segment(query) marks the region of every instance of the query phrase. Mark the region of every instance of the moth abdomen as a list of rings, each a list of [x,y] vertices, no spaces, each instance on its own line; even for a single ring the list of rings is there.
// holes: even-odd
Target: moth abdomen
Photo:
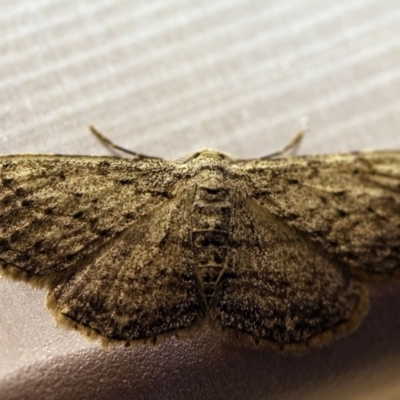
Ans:
[[[224,262],[228,253],[231,228],[232,207],[230,195],[230,190],[222,180],[213,177],[200,184],[196,189],[195,195],[192,207],[192,226],[191,233],[193,250],[198,274],[202,284],[207,305],[209,304],[213,295],[216,284],[223,270]]]

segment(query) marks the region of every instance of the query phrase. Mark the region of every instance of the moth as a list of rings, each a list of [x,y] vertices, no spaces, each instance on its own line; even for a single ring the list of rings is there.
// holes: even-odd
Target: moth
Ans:
[[[397,275],[400,263],[400,151],[380,151],[346,154],[237,160],[215,150],[202,150],[182,162],[170,161],[136,154],[131,158],[99,156],[21,155],[0,157],[0,262],[3,275],[48,288],[47,303],[56,320],[64,325],[77,328],[87,336],[102,338],[104,343],[121,343],[131,345],[145,341],[154,341],[172,332],[184,332],[203,322],[250,340],[257,345],[265,344],[285,349],[324,344],[355,329],[367,311],[369,295],[364,280]]]

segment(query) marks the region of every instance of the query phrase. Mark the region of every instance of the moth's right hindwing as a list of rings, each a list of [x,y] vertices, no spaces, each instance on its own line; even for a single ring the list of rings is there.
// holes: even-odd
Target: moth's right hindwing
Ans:
[[[348,273],[332,260],[328,259],[319,249],[251,199],[244,201],[243,207],[234,207],[237,212],[233,229],[232,247],[227,263],[227,268],[216,290],[211,316],[225,327],[249,334],[256,338],[283,345],[298,345],[303,346],[310,341],[325,341],[348,332],[356,327],[365,313],[367,305],[367,293],[363,285],[352,280]]]

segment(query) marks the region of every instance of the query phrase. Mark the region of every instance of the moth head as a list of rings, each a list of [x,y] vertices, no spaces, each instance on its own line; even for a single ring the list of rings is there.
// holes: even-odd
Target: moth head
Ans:
[[[193,160],[200,161],[224,161],[230,163],[234,161],[231,156],[225,154],[213,149],[205,149],[197,152],[192,155],[187,159],[186,158],[185,162],[195,161]]]

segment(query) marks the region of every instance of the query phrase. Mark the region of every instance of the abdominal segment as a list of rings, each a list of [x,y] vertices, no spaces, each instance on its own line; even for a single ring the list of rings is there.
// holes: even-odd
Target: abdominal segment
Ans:
[[[198,274],[203,286],[204,294],[207,306],[210,304],[216,284],[223,270],[225,260],[227,255],[229,244],[232,209],[229,188],[219,179],[210,179],[197,186],[194,201],[192,207],[192,242],[195,260]]]

